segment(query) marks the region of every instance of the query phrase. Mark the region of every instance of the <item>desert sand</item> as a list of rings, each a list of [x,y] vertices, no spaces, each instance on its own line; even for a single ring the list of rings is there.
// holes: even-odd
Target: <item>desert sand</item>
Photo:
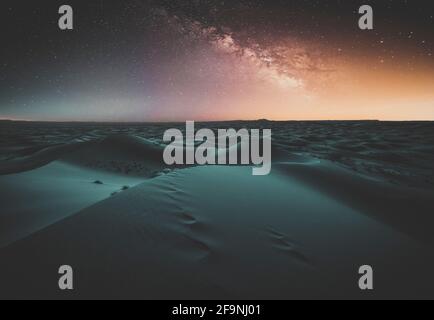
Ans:
[[[165,125],[99,125],[59,124],[39,130],[39,136],[45,135],[44,143],[35,140],[6,145],[7,137],[3,136],[0,166],[0,184],[2,208],[0,215],[0,298],[73,298],[196,299],[399,298],[433,298],[434,237],[432,232],[434,205],[430,177],[424,174],[429,168],[430,146],[418,141],[419,166],[406,162],[398,150],[409,153],[411,160],[417,153],[404,147],[413,138],[396,136],[396,129],[383,125],[384,135],[392,136],[393,143],[379,138],[371,123],[309,123],[302,130],[299,123],[259,123],[265,126],[272,125],[277,133],[273,141],[273,165],[271,174],[263,177],[252,176],[249,166],[215,166],[167,168],[162,162],[163,145],[157,140]],[[362,293],[358,286],[358,268],[366,264],[373,266],[375,273],[375,291]],[[75,289],[69,292],[59,291],[57,270],[63,263],[74,267]],[[432,133],[432,124],[411,124],[419,127],[412,134]],[[368,145],[377,139],[394,150]],[[15,131],[13,139],[28,137],[24,132]],[[257,126],[258,123],[240,123],[239,126]],[[407,174],[388,174],[391,170],[395,173],[400,169]]]

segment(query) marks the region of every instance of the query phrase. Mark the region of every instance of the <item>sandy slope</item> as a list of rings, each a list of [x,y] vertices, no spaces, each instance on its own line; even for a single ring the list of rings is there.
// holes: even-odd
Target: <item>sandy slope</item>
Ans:
[[[90,207],[71,217],[0,250],[0,279],[2,284],[0,296],[16,297],[93,298],[220,298],[292,298],[313,297],[330,298],[432,297],[433,287],[431,270],[434,265],[433,253],[424,245],[352,208],[345,202],[277,170],[267,177],[251,177],[251,168],[233,167],[197,167],[173,172],[146,182]],[[76,273],[76,290],[70,294],[57,291],[57,268],[62,264],[72,264]],[[376,273],[376,290],[372,293],[360,293],[357,285],[359,265],[372,264]]]
[[[61,160],[75,165],[87,167],[124,174],[142,176],[150,176],[160,171],[165,167],[162,159],[163,149],[161,145],[153,143],[148,140],[128,135],[111,135],[107,137],[84,142],[75,142],[48,146],[36,149],[33,147],[27,152],[21,150],[21,156],[5,161],[0,161],[0,175],[19,173],[36,169],[57,160]]]
[[[290,179],[295,179],[303,184],[371,217],[394,227],[424,242],[434,245],[433,223],[434,199],[432,195],[432,190],[402,186],[388,183],[381,179],[362,175],[325,160],[308,160],[303,162],[295,161],[279,162],[274,164],[273,168]]]
[[[135,186],[144,180],[139,178],[114,174],[102,171],[91,170],[59,161],[55,161],[46,166],[32,171],[11,175],[0,176],[0,192],[2,199],[2,209],[0,213],[0,247],[7,245],[69,216],[93,204],[109,197],[112,193],[119,192],[124,188]]]
[[[149,177],[158,175],[164,168],[162,161],[162,147],[151,143],[144,139],[123,135],[112,135],[106,138],[87,142],[79,142],[50,146],[38,149],[32,148],[26,152],[21,152],[21,156],[12,160],[0,162],[0,189],[2,200],[2,210],[0,214],[0,247],[7,245],[69,216],[122,190],[136,185],[144,181]]]
[[[41,127],[45,134],[35,137],[37,144],[24,138],[26,147],[16,146],[10,140],[0,163],[0,187],[2,207],[0,214],[0,298],[175,298],[216,298],[220,299],[241,298],[399,298],[434,297],[432,213],[434,206],[429,180],[421,184],[431,151],[422,153],[423,167],[395,156],[399,152],[394,140],[390,160],[358,153],[359,148],[371,152],[376,146],[354,144],[340,124],[333,132],[328,125],[299,126],[307,141],[295,140],[288,132],[288,124],[281,123],[281,132],[273,143],[273,171],[269,177],[252,177],[250,167],[207,167],[183,168],[170,172],[162,162],[162,147],[158,142],[123,134],[123,128],[89,126],[87,135],[83,134],[81,126],[63,125],[56,129]],[[75,271],[75,292],[66,293],[57,291],[58,267],[64,264],[72,265]],[[375,292],[363,293],[358,290],[358,268],[365,264],[373,265],[375,273]],[[400,170],[399,179],[390,179],[389,174],[368,174],[373,167],[375,173]],[[360,131],[360,142],[367,139],[364,129],[352,124],[348,129]],[[133,130],[161,131],[164,127],[139,126]],[[307,143],[311,144],[307,153],[295,152]],[[325,137],[331,132],[338,136],[328,141]],[[336,155],[344,157],[335,163]],[[107,134],[117,130],[122,134]],[[406,185],[396,181],[411,181]],[[415,139],[407,139],[405,146]]]

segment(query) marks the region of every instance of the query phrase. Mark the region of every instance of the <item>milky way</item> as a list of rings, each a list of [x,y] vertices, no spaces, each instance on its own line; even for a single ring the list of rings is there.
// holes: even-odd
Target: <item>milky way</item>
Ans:
[[[434,119],[434,65],[432,57],[433,19],[429,1],[396,1],[373,5],[376,20],[374,31],[363,31],[358,28],[358,11],[361,1],[194,1],[178,0],[172,1],[130,0],[120,2],[101,0],[87,2],[69,1],[75,12],[75,30],[63,33],[57,27],[59,1],[48,1],[43,4],[29,4],[25,2],[1,3],[2,30],[5,47],[0,54],[0,118],[40,120],[152,121],[214,120],[267,118],[272,119]]]

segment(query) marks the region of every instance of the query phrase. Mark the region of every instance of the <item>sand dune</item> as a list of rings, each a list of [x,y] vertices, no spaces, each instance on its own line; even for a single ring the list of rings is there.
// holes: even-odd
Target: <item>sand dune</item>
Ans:
[[[144,139],[122,135],[113,135],[106,138],[87,142],[78,142],[48,147],[21,152],[22,157],[0,163],[0,190],[2,194],[2,212],[0,216],[0,248],[67,217],[86,207],[142,182],[147,178],[161,174],[164,168],[161,156],[163,148]]]
[[[111,125],[57,124],[50,128],[36,124],[21,124],[23,132],[7,131],[0,141],[0,187],[2,206],[0,217],[0,298],[99,298],[196,299],[383,298],[433,298],[434,239],[432,234],[434,202],[430,177],[426,173],[432,164],[432,151],[426,144],[410,145],[421,134],[430,142],[430,127],[426,124],[410,124],[411,137],[400,138],[396,126],[383,125],[380,133],[378,123],[308,123],[266,123],[261,125],[273,125],[273,164],[271,176],[253,177],[249,166],[216,166],[167,168],[162,161],[163,144],[159,138],[167,125]],[[75,270],[76,290],[68,293],[57,291],[58,266],[70,264]],[[374,266],[376,280],[374,292],[361,292],[358,287],[358,267],[367,264]],[[419,162],[404,151],[411,147]],[[27,129],[40,135],[26,136]]]
[[[0,248],[67,217],[86,207],[109,197],[112,193],[119,192],[126,186],[133,187],[144,180],[138,178],[118,175],[73,166],[61,161],[56,161],[46,166],[32,171],[12,175],[0,176],[0,192],[2,196],[2,209],[0,215]]]
[[[140,175],[149,174],[150,172],[161,171],[164,166],[162,156],[163,150],[163,146],[157,144],[141,138],[125,135],[111,135],[105,139],[82,142],[77,142],[46,147],[33,153],[27,152],[25,156],[16,158],[12,160],[0,162],[0,175],[16,173],[36,169],[56,160],[61,160],[78,165],[122,173]]]
[[[149,181],[90,207],[71,217],[0,250],[2,282],[9,296],[72,298],[193,298],[256,298],[345,297],[364,298],[357,285],[358,266],[369,263],[375,267],[382,280],[372,297],[404,297],[418,295],[425,297],[431,294],[432,285],[426,281],[434,265],[434,256],[428,248],[396,230],[374,220],[325,194],[278,173],[262,178],[259,183],[249,174],[249,169],[240,167],[199,167],[174,172]],[[59,264],[70,264],[77,270],[79,291],[65,296],[56,290],[56,269]],[[408,277],[407,270],[417,270],[418,274]],[[11,284],[7,279],[15,279]]]
[[[274,169],[283,173],[290,179],[294,179],[316,190],[372,217],[388,224],[422,241],[434,244],[434,235],[432,231],[432,225],[421,223],[421,221],[431,221],[434,210],[434,200],[431,190],[420,189],[395,185],[379,179],[356,173],[328,161],[314,160],[310,162],[297,163],[293,162],[275,163]]]
[[[69,153],[62,156],[61,160],[80,166],[122,174],[141,177],[147,177],[154,176],[167,167],[163,161],[163,146],[138,137],[125,135],[112,135],[102,140],[86,144],[77,152]]]

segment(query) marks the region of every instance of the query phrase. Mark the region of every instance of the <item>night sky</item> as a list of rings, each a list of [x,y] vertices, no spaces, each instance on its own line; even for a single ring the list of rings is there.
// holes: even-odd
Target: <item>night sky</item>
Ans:
[[[432,56],[434,47],[434,1],[402,0],[365,1],[237,0],[224,1],[190,0],[61,1],[40,1],[2,0],[0,6],[1,47],[0,52],[0,119],[76,121],[161,121],[255,119],[265,118],[277,120],[344,119],[434,120],[434,60]],[[374,8],[374,30],[364,32],[358,28],[358,8],[365,3]],[[61,31],[58,27],[58,9],[64,3],[74,8],[74,31]]]

